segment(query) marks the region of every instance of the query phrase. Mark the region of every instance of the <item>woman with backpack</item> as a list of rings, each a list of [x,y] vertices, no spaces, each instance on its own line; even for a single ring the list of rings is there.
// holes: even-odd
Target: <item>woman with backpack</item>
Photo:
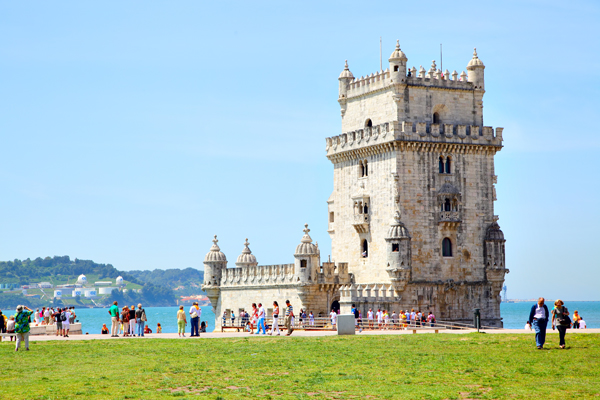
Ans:
[[[570,328],[571,322],[570,318],[568,317],[569,313],[562,300],[559,299],[554,302],[555,306],[551,313],[552,313],[552,325],[553,329],[557,329],[559,333],[559,340],[560,348],[563,349],[565,348],[565,340],[566,330]]]

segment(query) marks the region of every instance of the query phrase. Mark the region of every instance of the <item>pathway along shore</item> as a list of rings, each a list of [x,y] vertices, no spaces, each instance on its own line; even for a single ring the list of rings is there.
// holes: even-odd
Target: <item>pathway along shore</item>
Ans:
[[[74,335],[67,338],[52,336],[30,336],[30,341],[51,341],[58,340],[62,341],[85,340],[135,340],[158,339],[171,339],[188,340],[249,337],[274,338],[268,335],[259,335],[242,332],[211,332],[209,333],[202,333],[199,338],[186,336],[187,337],[178,337],[177,333],[146,334],[144,338],[134,337],[124,337],[113,338],[108,335],[95,334],[83,335]],[[305,331],[295,330],[291,337],[312,337],[337,336],[337,331]],[[373,335],[399,335],[414,334],[409,330],[400,331],[396,330],[384,331],[375,330],[371,331],[356,332],[356,336]],[[487,334],[525,334],[534,335],[535,331],[526,331],[523,329],[495,329],[491,330],[479,330]],[[577,334],[583,334],[600,333],[600,329],[597,328],[593,329],[572,329],[568,330],[568,335]],[[467,329],[463,330],[440,330],[440,334],[467,334],[477,331],[473,329]],[[432,331],[417,331],[417,334],[436,334]],[[548,334],[554,333],[550,328]],[[7,338],[2,341],[9,341]]]

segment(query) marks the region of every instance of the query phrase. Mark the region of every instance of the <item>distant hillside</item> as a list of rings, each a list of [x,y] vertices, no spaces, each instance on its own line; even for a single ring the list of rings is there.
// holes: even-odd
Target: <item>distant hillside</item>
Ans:
[[[141,282],[160,286],[164,286],[174,290],[178,296],[197,294],[202,294],[201,287],[203,280],[204,272],[191,268],[184,269],[170,269],[166,270],[156,269],[152,271],[146,270],[142,271],[138,270],[129,271],[126,273]]]
[[[62,282],[66,283],[70,277],[76,277],[81,274],[90,275],[96,275],[101,279],[105,279],[110,278],[114,279],[120,275],[127,281],[137,284],[143,284],[134,277],[125,272],[119,271],[110,264],[98,264],[90,260],[71,260],[69,256],[55,256],[52,258],[50,257],[31,259],[0,262],[0,283],[17,283],[20,285],[26,285],[30,283],[35,283],[45,280],[58,284]]]

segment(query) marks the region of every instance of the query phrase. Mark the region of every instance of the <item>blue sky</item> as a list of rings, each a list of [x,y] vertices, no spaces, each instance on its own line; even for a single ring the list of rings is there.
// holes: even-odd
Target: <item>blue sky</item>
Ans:
[[[439,60],[439,43],[444,45],[444,69],[463,71],[475,46],[486,66],[485,125],[504,128],[505,148],[496,156],[497,190],[496,214],[507,239],[508,295],[514,298],[546,297],[576,300],[599,300],[600,266],[596,233],[600,220],[599,134],[600,54],[599,36],[600,6],[594,1],[512,1],[489,5],[479,1],[431,6],[413,2],[140,2],[4,2],[0,3],[0,182],[4,191],[0,199],[0,260],[63,254],[110,264],[122,270],[201,266],[215,232],[232,266],[247,236],[260,264],[293,262],[292,254],[302,235],[303,223],[308,223],[325,259],[330,252],[326,201],[332,189],[332,166],[325,156],[325,138],[341,133],[337,79],[346,58],[355,76],[370,74],[379,68],[379,36],[383,37],[384,66],[398,38],[411,66],[428,68],[432,59]]]

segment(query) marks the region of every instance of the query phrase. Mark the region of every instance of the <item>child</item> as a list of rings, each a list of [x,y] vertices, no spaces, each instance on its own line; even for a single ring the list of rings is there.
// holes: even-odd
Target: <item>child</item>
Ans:
[[[6,332],[9,333],[15,333],[15,318],[13,314],[9,319],[7,325]],[[13,336],[10,336],[10,340],[12,343],[13,337]]]
[[[587,327],[585,321],[583,319],[579,319],[579,329],[586,329]]]
[[[160,323],[157,323],[157,333],[162,333],[162,328]]]
[[[530,325],[529,321],[527,321],[524,329],[526,330],[530,330],[530,331],[532,330],[531,323]]]

